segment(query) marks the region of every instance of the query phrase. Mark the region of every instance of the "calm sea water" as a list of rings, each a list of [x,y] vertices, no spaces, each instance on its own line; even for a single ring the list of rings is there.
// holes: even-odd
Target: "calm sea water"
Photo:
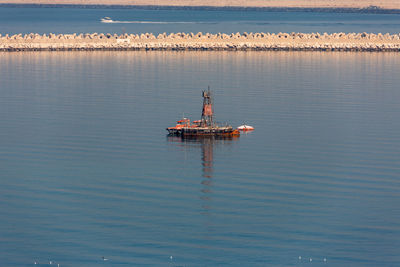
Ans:
[[[33,33],[85,33],[89,32],[118,33],[140,33],[151,32],[156,34],[166,32],[208,32],[213,33],[222,32],[227,33],[246,32],[304,32],[308,33],[315,32],[351,32],[400,33],[400,14],[374,14],[340,13],[296,12],[224,11],[190,10],[154,10],[132,9],[94,9],[72,8],[9,8],[1,7],[0,12],[0,34]],[[100,19],[107,16],[122,23],[101,23]]]
[[[400,75],[400,55],[396,53],[246,52],[22,52],[0,54],[0,266],[34,266],[35,261],[45,266],[50,260],[63,266],[398,266],[400,262],[400,119]],[[201,93],[209,84],[214,92],[216,118],[237,126],[245,122],[256,127],[255,131],[232,140],[185,140],[167,137],[165,129],[184,115],[197,120],[201,114]]]

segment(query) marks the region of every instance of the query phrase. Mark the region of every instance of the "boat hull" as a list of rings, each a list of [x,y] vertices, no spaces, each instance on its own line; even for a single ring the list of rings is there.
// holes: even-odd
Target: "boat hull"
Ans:
[[[195,136],[239,136],[240,132],[237,130],[230,127],[203,127],[189,128],[184,127],[186,128],[177,129],[167,128],[168,131],[170,135],[174,135],[186,137]]]

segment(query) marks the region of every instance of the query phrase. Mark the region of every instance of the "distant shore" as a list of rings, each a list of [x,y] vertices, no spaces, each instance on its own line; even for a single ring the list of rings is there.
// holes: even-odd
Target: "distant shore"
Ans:
[[[160,34],[156,36],[151,33],[141,34],[126,34],[122,35],[97,33],[77,34],[47,34],[41,35],[32,33],[28,34],[6,35],[0,36],[0,51],[68,51],[83,50],[87,51],[96,50],[215,50],[226,50],[230,51],[241,50],[255,50],[268,51],[272,50],[287,51],[378,51],[382,52],[389,51],[400,52],[400,34],[346,33],[339,33],[327,34],[313,33],[309,34],[303,33],[236,33],[228,34],[220,33],[216,34],[204,33],[182,33]]]
[[[221,1],[210,0],[129,0],[61,0],[0,0],[0,3],[25,4],[52,4],[93,5],[114,5],[153,6],[197,6],[220,7],[286,7],[309,8],[363,8],[374,7],[384,9],[400,9],[400,4],[398,0],[318,0],[313,1],[307,0],[219,0]]]
[[[74,8],[97,9],[133,9],[156,10],[195,10],[218,11],[252,11],[275,12],[313,12],[336,13],[363,13],[386,14],[400,14],[400,8],[395,9],[381,8],[377,6],[359,7],[285,7],[265,7],[243,6],[186,6],[154,5],[121,5],[113,4],[109,5],[93,4],[26,4],[4,3],[0,3],[0,7],[17,8]]]

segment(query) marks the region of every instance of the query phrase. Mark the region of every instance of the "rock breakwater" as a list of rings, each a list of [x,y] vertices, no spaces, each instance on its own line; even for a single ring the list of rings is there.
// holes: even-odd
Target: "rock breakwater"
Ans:
[[[166,33],[155,35],[151,33],[135,34],[122,34],[124,35],[97,33],[75,34],[31,34],[0,35],[0,51],[46,51],[95,50],[266,50],[311,51],[400,51],[400,34],[348,33],[290,33],[234,33],[228,34],[222,33],[214,34],[198,32],[200,33]]]

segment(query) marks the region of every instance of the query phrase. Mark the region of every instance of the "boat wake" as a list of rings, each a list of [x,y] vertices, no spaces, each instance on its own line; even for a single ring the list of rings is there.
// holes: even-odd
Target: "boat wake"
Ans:
[[[182,21],[176,22],[156,21],[127,21],[110,20],[106,21],[101,21],[102,23],[106,23],[123,24],[128,24],[126,23],[135,24],[191,24],[206,23],[204,22],[186,22]]]

